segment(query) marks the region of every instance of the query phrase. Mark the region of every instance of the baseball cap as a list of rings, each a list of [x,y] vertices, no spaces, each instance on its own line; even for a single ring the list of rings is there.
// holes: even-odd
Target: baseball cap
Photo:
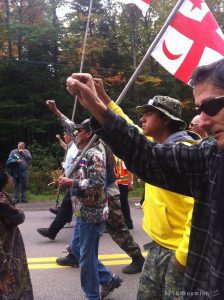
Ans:
[[[91,131],[90,126],[90,119],[85,119],[84,121],[79,124],[75,124],[74,127],[75,130],[80,129],[84,129],[88,131]]]

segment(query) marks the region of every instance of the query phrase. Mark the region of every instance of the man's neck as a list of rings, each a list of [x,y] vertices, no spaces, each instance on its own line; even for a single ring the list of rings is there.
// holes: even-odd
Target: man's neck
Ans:
[[[158,143],[163,144],[166,140],[172,133],[170,131],[166,130],[160,133],[160,134],[156,136],[152,136],[154,140]]]
[[[85,143],[81,145],[80,144],[78,148],[80,149],[78,150],[83,150],[83,149],[87,147],[85,146],[87,146],[89,142]]]
[[[203,139],[207,139],[208,138],[208,134],[207,133],[203,133],[202,135],[201,133],[201,138]]]

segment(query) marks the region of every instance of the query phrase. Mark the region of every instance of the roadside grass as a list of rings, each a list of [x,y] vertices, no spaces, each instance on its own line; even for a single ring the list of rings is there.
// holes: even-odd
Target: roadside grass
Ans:
[[[27,193],[27,199],[29,203],[47,202],[52,201],[52,202],[56,202],[57,198],[58,196],[59,201],[60,202],[61,202],[64,196],[64,192],[62,189],[59,193],[59,197],[58,195],[57,197],[57,192],[58,192],[57,188],[55,188],[51,190],[50,189],[46,191],[42,192],[36,193],[31,190],[30,189]],[[134,182],[134,187],[133,191],[130,191],[129,194],[129,199],[134,198],[141,198],[144,189],[144,185],[139,186],[135,180]],[[5,191],[13,198],[13,191],[12,182],[9,182],[6,187]]]
[[[141,198],[142,196],[142,194],[144,190],[144,184],[140,185],[135,181],[134,180],[133,191],[130,191],[129,194],[129,198]]]
[[[31,192],[27,192],[27,199],[29,203],[46,202],[53,201],[51,202],[56,202],[57,196],[51,193],[42,193],[36,194]],[[64,194],[62,193],[60,193],[59,198],[59,202],[62,201]]]
[[[52,201],[52,203],[56,202],[57,196],[52,194],[53,193],[42,193],[36,194],[29,191],[27,193],[27,200],[29,203],[33,203],[46,202]],[[59,200],[59,202],[61,202],[64,196],[64,193],[60,193]],[[14,195],[12,191],[7,191],[8,193],[13,199]]]
[[[57,197],[57,192],[58,192],[57,188],[54,187],[53,189],[49,189],[45,191],[41,192],[35,192],[31,190],[28,190],[27,195],[27,199],[29,203],[47,202],[52,201],[52,202],[56,201]],[[7,185],[6,186],[5,191],[10,195],[13,200],[14,197],[12,180],[11,177]],[[64,196],[64,192],[62,189],[59,194],[59,201],[63,201],[62,200]]]

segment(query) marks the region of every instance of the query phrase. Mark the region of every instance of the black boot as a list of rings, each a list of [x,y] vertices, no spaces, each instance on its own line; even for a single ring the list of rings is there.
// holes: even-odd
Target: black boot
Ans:
[[[74,255],[69,253],[68,255],[64,257],[60,257],[56,259],[57,264],[58,264],[62,266],[68,266],[75,267],[79,267],[79,263]]]
[[[56,234],[53,234],[49,228],[38,228],[37,231],[39,233],[43,236],[48,238],[52,240],[54,240],[56,236]]]
[[[122,269],[122,272],[125,274],[133,274],[141,272],[144,264],[145,259],[144,258],[141,254],[140,256],[138,256],[132,257],[132,263],[130,265],[126,266]]]

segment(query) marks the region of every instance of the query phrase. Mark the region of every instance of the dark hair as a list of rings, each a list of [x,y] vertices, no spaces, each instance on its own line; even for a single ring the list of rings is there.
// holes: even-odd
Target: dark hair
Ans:
[[[174,120],[169,117],[162,112],[159,112],[160,118],[166,120],[170,121],[169,122],[168,125],[168,130],[169,130],[171,134],[178,132],[183,129],[180,129],[180,122]]]
[[[176,121],[171,119],[171,122],[169,124],[169,129],[171,133],[174,133],[184,130],[184,129],[180,127],[180,123]]]
[[[7,183],[8,181],[8,177],[9,178],[5,168],[4,168],[0,166],[0,192]]]
[[[199,84],[206,82],[210,83],[219,88],[224,89],[224,58],[208,65],[201,66],[196,68],[195,70],[192,74],[190,80],[190,85],[193,87]]]

